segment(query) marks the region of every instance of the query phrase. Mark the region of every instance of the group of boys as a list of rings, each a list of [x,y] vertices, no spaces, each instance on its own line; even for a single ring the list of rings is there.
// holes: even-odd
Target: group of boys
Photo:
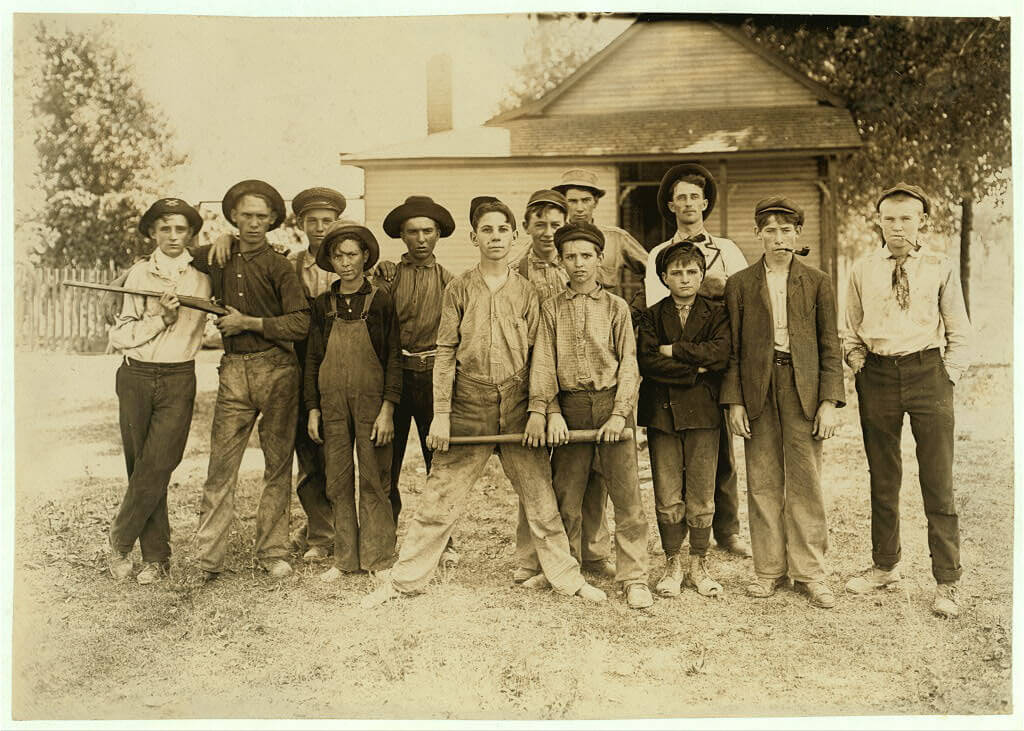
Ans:
[[[684,583],[709,598],[724,592],[706,563],[711,536],[741,556],[749,550],[739,537],[732,434],[744,438],[754,578],[746,594],[766,598],[790,578],[817,608],[835,605],[824,559],[829,536],[820,478],[822,441],[834,435],[845,394],[834,296],[829,276],[794,259],[805,213],[792,199],[777,195],[757,202],[753,218],[765,255],[749,268],[737,245],[703,230],[716,198],[715,178],[696,162],[669,169],[658,192],[659,209],[677,233],[648,254],[622,229],[603,230],[591,221],[602,192],[590,171],[568,170],[560,185],[532,194],[522,222],[531,246],[519,260],[509,263],[518,223],[509,206],[489,195],[472,199],[470,239],[479,250],[479,265],[455,277],[437,263],[433,248],[456,228],[449,212],[426,196],[411,196],[385,218],[383,229],[407,247],[399,263],[379,262],[380,248],[369,228],[342,218],[346,199],[335,190],[314,187],[295,196],[291,207],[310,244],[289,261],[271,249],[265,235],[286,218],[281,194],[263,181],[242,181],[225,194],[222,211],[239,232],[190,252],[184,247],[203,224],[197,212],[179,199],[161,199],[143,215],[138,229],[157,243],[153,255],[130,270],[125,285],[170,292],[160,299],[127,295],[110,341],[126,355],[117,380],[129,487],[111,531],[111,573],[123,579],[133,571],[129,551],[139,539],[145,565],[138,582],[156,582],[168,569],[167,483],[184,450],[195,391],[194,364],[205,319],[180,307],[175,294],[214,295],[229,311],[216,321],[225,342],[197,540],[204,577],[214,579],[224,570],[239,464],[257,417],[267,469],[256,515],[256,562],[276,578],[290,574],[288,532],[292,449],[299,457],[299,497],[307,517],[302,543],[307,561],[334,558],[322,581],[365,570],[378,580],[365,606],[424,589],[439,564],[459,562],[450,537],[461,507],[495,449],[519,500],[514,581],[602,602],[606,594],[583,578],[582,569],[617,580],[631,608],[649,608],[647,522],[642,509],[633,429],[646,426],[658,528],[667,563],[654,591],[662,597],[678,596]],[[899,441],[903,414],[909,412],[919,451],[936,591],[932,610],[947,617],[958,614],[959,535],[952,495],[952,383],[966,370],[970,325],[947,257],[921,250],[918,236],[931,204],[919,187],[900,184],[878,197],[884,252],[859,262],[851,276],[844,337],[847,361],[855,372],[871,480],[873,570],[846,583],[850,593],[866,593],[899,580]],[[401,466],[413,418],[428,472],[422,498],[395,561]],[[630,307],[617,293],[622,266],[646,271],[646,306]],[[603,512],[609,496],[615,513],[614,563]],[[689,533],[689,560],[679,558]]]

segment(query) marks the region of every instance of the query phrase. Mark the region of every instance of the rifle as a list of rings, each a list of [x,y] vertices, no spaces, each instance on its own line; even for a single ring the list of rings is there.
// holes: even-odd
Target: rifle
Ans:
[[[61,284],[68,286],[126,294],[160,298],[164,293],[156,291],[133,289],[105,284],[67,280]],[[205,299],[192,296],[176,295],[181,306],[202,311],[220,316],[229,314],[229,310],[212,299]]]

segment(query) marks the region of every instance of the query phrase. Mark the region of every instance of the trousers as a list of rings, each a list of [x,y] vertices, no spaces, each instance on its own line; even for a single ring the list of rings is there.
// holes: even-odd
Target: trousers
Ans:
[[[954,429],[953,386],[945,370],[939,351],[935,349],[900,357],[869,356],[856,378],[862,432],[870,473],[872,552],[874,564],[888,571],[901,559],[899,496],[902,480],[901,440],[904,416],[909,413],[911,429],[915,440],[920,483],[926,518],[933,576],[939,584],[957,582],[961,575],[958,516],[954,500],[953,479]]]
[[[265,462],[264,478],[255,520],[255,552],[258,559],[285,559],[289,555],[288,539],[291,493],[291,468],[298,410],[298,368],[295,353],[274,347],[257,353],[223,354],[219,369],[219,385],[212,426],[209,467],[201,501],[199,524],[196,540],[202,570],[216,572],[223,570],[228,548],[228,539],[235,512],[235,500],[238,472],[251,432],[258,419],[260,443]]]
[[[167,495],[171,474],[181,461],[189,433],[196,389],[194,361],[165,364],[126,360],[116,373],[116,391],[119,401],[119,420],[129,484],[110,529],[111,544],[118,552],[127,553],[139,542],[143,560],[148,563],[167,561],[171,555]]]
[[[448,451],[435,454],[424,489],[423,498],[410,524],[391,576],[394,587],[401,592],[419,592],[429,583],[468,493],[483,472],[487,462],[496,449],[493,444],[452,446]],[[550,463],[546,449],[525,447],[518,444],[500,444],[497,450],[503,468],[523,504],[543,571],[556,591],[572,595],[585,584],[576,561],[571,555],[552,486]],[[481,382],[460,373],[456,374],[450,419],[452,436],[523,432],[527,419],[528,391],[528,369],[499,385]]]
[[[715,507],[715,476],[719,447],[720,430],[716,428],[704,429],[688,429],[670,434],[649,426],[647,432],[649,453],[651,462],[657,522],[663,550],[669,559],[679,553],[688,528],[690,532],[690,554],[703,556],[707,553]]]

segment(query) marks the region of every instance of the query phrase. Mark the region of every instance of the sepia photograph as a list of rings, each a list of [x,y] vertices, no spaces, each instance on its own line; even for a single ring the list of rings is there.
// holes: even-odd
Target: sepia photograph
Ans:
[[[1009,5],[923,9],[907,14],[711,12],[532,10],[510,13],[441,5],[348,17],[256,5],[234,11],[9,12],[3,257],[7,362],[5,410],[4,562],[3,728],[145,727],[357,727],[384,722],[702,727],[1020,727],[1015,655],[1014,214],[1011,25],[1021,17]]]

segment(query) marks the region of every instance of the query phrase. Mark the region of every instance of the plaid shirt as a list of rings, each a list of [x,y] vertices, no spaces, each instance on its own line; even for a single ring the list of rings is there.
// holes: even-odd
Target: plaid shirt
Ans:
[[[535,289],[527,280],[510,270],[506,282],[493,293],[486,284],[477,266],[453,279],[445,289],[438,331],[433,383],[435,413],[450,413],[453,388],[457,371],[475,380],[491,384],[501,384],[527,367],[539,320],[538,298]]]
[[[560,413],[557,392],[616,390],[613,413],[628,419],[637,403],[639,374],[636,358],[636,346],[629,307],[624,300],[599,286],[584,295],[569,288],[543,304],[531,369],[529,411],[541,413]]]
[[[537,290],[540,303],[542,304],[566,288],[569,280],[568,274],[562,266],[558,257],[554,262],[542,260],[534,254],[532,248],[524,257],[510,267],[521,275],[527,277]]]

